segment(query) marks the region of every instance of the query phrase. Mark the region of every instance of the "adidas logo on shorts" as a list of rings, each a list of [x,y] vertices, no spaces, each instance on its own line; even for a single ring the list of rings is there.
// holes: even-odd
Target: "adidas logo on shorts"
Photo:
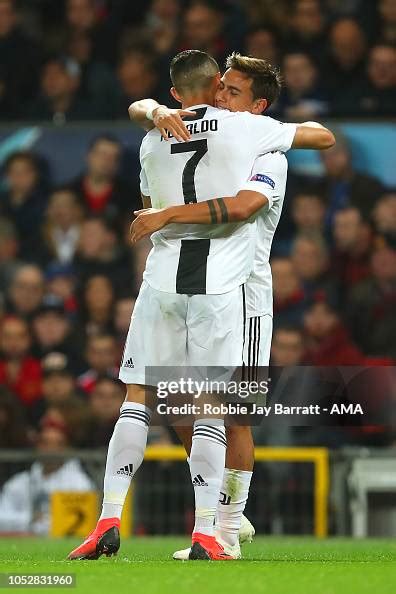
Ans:
[[[195,476],[192,482],[193,486],[208,486],[208,483],[206,482],[205,481],[201,475],[200,474]]]
[[[117,471],[117,475],[123,475],[131,477],[133,476],[133,466],[132,464],[128,464],[121,468]]]
[[[134,368],[134,364],[132,358],[130,358],[124,363],[123,367],[130,368]]]

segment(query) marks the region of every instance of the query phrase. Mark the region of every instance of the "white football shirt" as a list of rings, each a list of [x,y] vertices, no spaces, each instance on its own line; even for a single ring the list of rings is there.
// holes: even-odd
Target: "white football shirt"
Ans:
[[[205,201],[216,197],[235,196],[249,178],[254,161],[258,156],[273,150],[286,151],[291,147],[296,131],[296,125],[281,123],[269,117],[253,115],[247,112],[234,113],[205,105],[191,107],[197,114],[185,120],[192,137],[190,142],[179,143],[173,138],[165,142],[157,128],[148,132],[141,145],[140,157],[142,170],[141,179],[141,192],[150,197],[153,208],[157,208]],[[173,293],[202,294],[215,294],[228,292],[246,281],[252,269],[255,244],[256,222],[246,222],[220,225],[200,225],[170,224],[151,236],[153,248],[148,257],[143,278],[155,289]]]
[[[272,242],[282,211],[286,187],[288,164],[285,155],[280,152],[273,152],[259,157],[255,162],[249,179],[240,189],[249,190],[261,193],[267,197],[269,203],[260,209],[256,217],[257,228],[253,268],[246,285],[246,303],[247,317],[261,316],[266,314],[273,315],[272,275],[269,260]]]

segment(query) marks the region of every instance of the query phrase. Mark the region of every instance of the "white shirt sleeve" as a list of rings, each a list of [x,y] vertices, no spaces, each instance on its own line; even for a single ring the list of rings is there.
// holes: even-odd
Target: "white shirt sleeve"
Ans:
[[[258,155],[273,151],[278,151],[285,152],[290,149],[296,133],[297,125],[290,123],[283,123],[268,116],[254,115],[245,112],[244,114],[247,127],[248,141],[253,142]]]
[[[239,190],[249,190],[263,194],[268,200],[270,210],[273,205],[284,193],[286,182],[288,167],[288,163],[285,155],[279,152],[265,154],[259,157],[255,161],[250,175],[248,180]]]
[[[145,196],[149,196],[150,194],[147,177],[145,172],[143,168],[142,168],[140,172],[140,189],[141,193]]]

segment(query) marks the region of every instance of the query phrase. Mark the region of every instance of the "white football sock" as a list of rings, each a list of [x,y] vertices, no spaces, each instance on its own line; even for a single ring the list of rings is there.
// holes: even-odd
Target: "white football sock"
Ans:
[[[151,413],[150,409],[144,405],[131,402],[124,402],[120,410],[120,416],[115,426],[113,434],[109,444],[104,481],[104,490],[102,510],[100,519],[115,517],[121,518],[122,511],[126,496],[132,479],[142,462],[146,446]]]
[[[252,474],[251,471],[236,470],[225,468],[217,510],[216,525],[216,531],[225,542],[233,547],[238,541],[238,534],[241,524],[241,519],[247,502]]]
[[[214,524],[218,500],[224,471],[226,448],[225,426],[223,420],[203,419],[195,422],[192,440],[192,445],[189,462],[192,481],[195,494],[195,522],[194,531],[211,536],[214,536]]]

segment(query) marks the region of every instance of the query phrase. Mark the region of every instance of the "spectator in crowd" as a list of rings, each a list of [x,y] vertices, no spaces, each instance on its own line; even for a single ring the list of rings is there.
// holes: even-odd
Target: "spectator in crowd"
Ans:
[[[296,0],[291,7],[292,9],[290,26],[290,30],[286,39],[288,50],[307,53],[314,57],[320,56],[323,52],[325,40],[326,28],[325,16],[323,12],[320,0]]]
[[[42,365],[43,377],[41,398],[36,401],[29,411],[29,419],[36,428],[43,425],[61,423],[66,425],[71,445],[76,446],[84,445],[86,439],[89,414],[87,405],[77,392],[75,373],[70,364],[68,359],[63,353],[51,352],[42,359]]]
[[[38,309],[44,296],[45,286],[44,277],[42,271],[38,266],[29,264],[24,264],[16,271],[10,283],[7,298],[8,298],[7,309],[10,313],[23,317],[26,319],[31,319]]]
[[[367,47],[367,42],[364,31],[357,21],[352,18],[345,17],[340,19],[333,24],[329,32],[329,54],[325,69],[325,84],[329,91],[332,105],[331,111],[337,113],[337,103],[338,97],[343,95],[345,89],[359,85],[365,74],[365,62]]]
[[[390,44],[395,45],[396,43],[396,4],[395,0],[380,0],[378,3],[379,12],[380,16],[380,25],[378,34],[378,38]]]
[[[40,359],[47,354],[53,351],[61,353],[68,356],[75,368],[78,364],[78,352],[76,352],[76,341],[73,335],[71,322],[65,310],[63,301],[55,296],[48,295],[43,301],[32,322],[32,326],[35,343],[33,353]]]
[[[107,119],[112,117],[115,104],[115,95],[114,91],[116,84],[116,78],[114,73],[108,64],[95,58],[94,53],[94,40],[92,36],[88,31],[80,30],[71,30],[65,43],[65,48],[64,52],[67,57],[78,64],[80,71],[80,82],[79,93],[84,100],[88,101],[96,106],[95,111],[103,118]]]
[[[304,316],[304,326],[306,341],[306,351],[304,355],[304,361],[308,364],[316,366],[359,365],[364,365],[365,361],[364,355],[352,341],[346,328],[336,311],[325,301],[314,302]]]
[[[118,377],[118,367],[120,362],[117,350],[116,340],[112,334],[103,334],[99,335],[88,337],[86,351],[86,360],[88,368],[78,379],[78,387],[86,393],[90,393],[94,389],[98,377],[104,375],[115,378]]]
[[[93,0],[67,0],[66,5],[66,22],[68,26],[76,31],[86,31],[91,32],[97,24],[98,20],[98,14],[96,4]]]
[[[297,326],[279,326],[274,332],[271,347],[271,365],[286,367],[299,365],[303,363],[304,345],[304,340],[302,330]]]
[[[286,22],[285,15],[289,14],[290,6],[289,0],[278,0],[275,2],[269,2],[266,0],[246,0],[244,4],[248,13],[250,23],[266,23],[267,26],[275,30],[285,32],[289,26],[289,22]]]
[[[284,78],[285,85],[278,100],[272,109],[270,107],[269,114],[274,115],[278,114],[284,119],[291,121],[304,121],[321,118],[328,112],[328,102],[325,94],[318,84],[318,70],[313,60],[308,54],[300,53],[289,53],[284,57],[282,70]]]
[[[394,84],[391,73],[394,69],[392,51],[396,38],[396,12],[394,0],[382,0],[376,3],[351,0],[344,4],[338,0],[293,0],[232,2],[224,0],[154,0],[149,3],[120,1],[114,2],[98,2],[94,0],[64,0],[60,11],[54,10],[50,2],[37,2],[23,15],[29,30],[34,32],[41,42],[35,43],[22,31],[16,9],[17,0],[0,0],[0,53],[3,57],[0,67],[0,116],[8,119],[30,115],[62,123],[66,119],[127,117],[128,102],[141,96],[155,95],[163,102],[169,101],[167,65],[170,55],[181,49],[196,48],[210,52],[222,64],[229,51],[244,48],[246,52],[278,64],[282,54],[305,55],[320,62],[324,85],[329,91],[329,113],[342,116],[394,114]],[[40,62],[43,54],[61,56],[50,61],[43,71],[42,97],[29,109],[37,91]],[[363,72],[367,42],[381,44],[372,49],[367,81]],[[320,96],[308,97],[316,105],[328,102],[323,89],[317,88]],[[120,85],[119,94],[114,83],[118,78]]]
[[[335,113],[344,116],[359,117],[387,117],[396,115],[396,48],[391,45],[386,45],[383,43],[370,48],[367,71],[367,76],[361,80],[359,85],[352,86],[343,93],[340,93],[335,105]]]
[[[221,66],[224,62],[229,50],[224,34],[224,14],[221,3],[208,0],[194,0],[185,12],[182,27],[182,42],[179,50],[183,50],[192,48],[207,52],[215,58]]]
[[[0,217],[0,294],[4,293],[17,270],[22,265],[22,261],[18,258],[20,247],[18,236],[15,226],[12,220],[4,217]]]
[[[35,94],[37,86],[40,60],[40,51],[36,43],[24,33],[20,26],[17,11],[16,0],[0,0],[0,54],[1,58],[0,65],[0,120],[6,120],[23,117],[23,104],[31,100]]]
[[[77,310],[78,306],[76,295],[76,278],[73,268],[69,265],[63,265],[56,262],[49,265],[45,271],[46,289],[47,294],[56,297],[63,302],[65,310],[68,314],[75,314]]]
[[[320,235],[324,233],[324,227],[326,208],[325,200],[321,193],[313,187],[307,187],[298,192],[294,197],[291,204],[291,214],[296,230],[297,234],[310,235]]]
[[[22,405],[8,389],[0,385],[0,448],[21,448],[28,447],[28,430],[25,415],[25,411]],[[3,471],[0,474],[0,483],[3,483]]]
[[[320,296],[325,296],[334,302],[337,297],[335,279],[331,276],[329,268],[329,254],[327,246],[323,238],[317,235],[299,235],[294,241],[291,254],[291,259],[296,273],[303,285],[306,297],[310,300],[316,299]]]
[[[159,101],[164,103],[169,100],[169,94],[162,95],[162,90],[159,85],[158,68],[155,55],[150,48],[142,47],[133,47],[125,50],[120,59],[117,68],[117,75],[119,86],[119,95],[117,104],[112,118],[119,119],[128,119],[128,109],[131,103],[137,100],[149,97],[156,97]]]
[[[162,55],[168,59],[176,46],[180,32],[181,6],[181,0],[153,0],[146,16],[146,29],[155,50],[158,54]]]
[[[298,325],[302,321],[302,317],[307,307],[307,301],[301,281],[297,275],[290,258],[277,258],[271,260],[271,265],[273,281],[274,307],[274,328],[290,324]]]
[[[134,210],[141,208],[140,191],[133,187],[120,176],[119,172],[122,153],[121,142],[114,136],[106,134],[97,135],[91,142],[86,157],[86,170],[69,184],[78,196],[86,214],[104,216],[117,222],[123,221],[127,213],[130,219]]]
[[[279,42],[275,30],[262,25],[253,28],[247,33],[246,40],[246,46],[245,50],[247,55],[257,58],[266,60],[273,65],[278,65],[280,62],[280,51]]]
[[[117,43],[109,43],[109,40],[113,40],[116,32],[114,29],[112,20],[104,18],[105,12],[95,0],[66,0],[65,25],[65,33],[67,37],[77,33],[84,33],[89,35],[92,40],[93,46],[93,58],[100,62],[114,63],[117,47]]]
[[[367,82],[360,90],[356,113],[362,115],[371,116],[375,115],[380,117],[396,115],[396,47],[386,44],[374,46],[370,51],[368,66],[368,78]]]
[[[351,149],[347,138],[341,132],[336,132],[336,145],[327,151],[321,151],[321,157],[324,167],[324,190],[327,200],[327,205],[326,224],[329,230],[331,229],[333,218],[336,211],[349,206],[353,206],[359,209],[363,217],[368,219],[377,200],[383,192],[383,188],[381,184],[377,179],[370,175],[356,171],[352,164],[352,160]]]
[[[24,319],[13,316],[7,316],[2,321],[0,327],[0,384],[8,388],[24,405],[29,406],[35,402],[40,396],[42,375],[40,361],[31,356],[30,352],[32,341],[28,325]]]
[[[76,194],[72,189],[65,187],[56,189],[51,194],[46,214],[46,219],[42,228],[42,256],[43,262],[57,261],[64,264],[72,262],[77,247],[80,231],[80,226],[82,218],[82,209]]]
[[[6,217],[11,218],[16,227],[19,236],[21,248],[21,256],[29,259],[32,242],[32,237],[37,235],[47,203],[47,193],[41,178],[39,162],[37,158],[31,151],[19,151],[10,155],[4,164],[4,177],[7,189],[0,194],[0,213]]]
[[[42,121],[50,121],[58,125],[62,125],[67,121],[73,121],[95,119],[99,119],[100,115],[98,112],[95,104],[90,105],[79,96],[80,78],[80,69],[78,64],[69,58],[60,57],[51,57],[44,65],[41,74],[40,94],[30,107],[29,118]]]
[[[334,248],[331,260],[333,273],[339,281],[344,293],[349,291],[351,288],[368,277],[370,273],[370,256],[372,249],[372,232],[370,224],[363,219],[358,209],[353,207],[350,207],[337,212],[334,218],[333,228]]]
[[[396,300],[396,248],[383,242],[373,253],[371,257],[371,266],[372,276],[358,285],[351,291],[348,309],[348,321],[353,336],[365,353],[371,356],[385,356],[396,359],[396,318],[395,314]]]
[[[396,237],[396,191],[391,191],[386,193],[379,199],[374,207],[372,214],[372,217],[376,230],[382,234],[393,236]]]
[[[108,332],[113,334],[113,318],[115,298],[114,289],[110,279],[104,275],[94,275],[86,281],[83,291],[83,297],[80,312],[80,324],[86,336],[92,336]]]
[[[126,247],[120,244],[117,234],[113,226],[101,217],[92,217],[85,220],[82,224],[78,249],[73,265],[80,280],[84,280],[93,275],[103,275],[111,279],[113,286],[117,289],[128,286],[128,271],[133,271],[131,259],[133,253],[128,251]]]
[[[37,461],[29,469],[14,476],[5,483],[0,495],[0,532],[30,533],[48,535],[50,527],[50,495],[56,491],[67,491],[80,492],[91,491],[95,489],[91,480],[82,468],[79,461],[75,459],[70,459],[64,462],[62,458],[53,460]],[[61,454],[66,452],[69,445],[66,427],[60,426],[45,426],[41,429],[37,442],[36,449],[38,454]]]
[[[94,387],[89,395],[90,422],[90,426],[87,433],[87,446],[95,448],[100,447],[107,447],[113,432],[115,423],[119,416],[120,408],[125,398],[125,388],[121,382],[111,376],[102,375],[98,377]]]

